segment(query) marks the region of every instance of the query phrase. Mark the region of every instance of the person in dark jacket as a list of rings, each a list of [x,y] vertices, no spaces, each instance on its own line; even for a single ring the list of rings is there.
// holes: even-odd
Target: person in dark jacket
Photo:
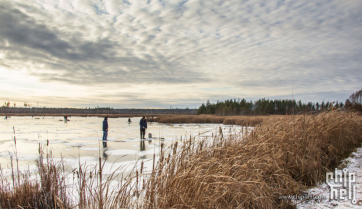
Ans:
[[[147,122],[145,117],[143,117],[140,121],[139,123],[140,127],[140,135],[141,139],[145,139],[145,131],[147,128]]]
[[[107,145],[107,143],[105,141],[107,140],[108,130],[108,124],[107,117],[105,117],[103,121],[103,146],[106,147]]]

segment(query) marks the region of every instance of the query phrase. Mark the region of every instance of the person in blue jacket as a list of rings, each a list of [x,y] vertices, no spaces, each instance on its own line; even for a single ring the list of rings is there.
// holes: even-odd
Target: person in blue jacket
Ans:
[[[105,141],[107,140],[108,130],[108,124],[107,117],[105,117],[103,121],[103,146],[104,146],[106,142]]]
[[[147,128],[147,122],[145,117],[143,117],[140,121],[139,123],[140,127],[140,135],[141,139],[145,139],[145,131]]]

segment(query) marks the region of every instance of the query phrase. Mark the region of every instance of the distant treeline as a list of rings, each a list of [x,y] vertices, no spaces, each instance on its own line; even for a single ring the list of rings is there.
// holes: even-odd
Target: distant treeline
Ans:
[[[200,106],[197,112],[199,114],[214,114],[223,116],[228,115],[275,115],[297,114],[303,112],[309,112],[314,111],[316,112],[326,110],[332,107],[340,108],[344,108],[355,109],[362,111],[362,90],[360,90],[350,96],[351,97],[344,102],[346,103],[335,101],[337,102],[328,102],[330,101],[319,103],[311,103],[313,102],[303,103],[300,99],[299,101],[293,100],[282,100],[278,99],[272,100],[263,98],[256,101],[247,101],[244,99],[233,99],[222,101],[217,101],[217,103],[211,103],[208,101]]]
[[[323,110],[327,109],[332,106],[341,107],[345,105],[341,102],[339,103],[338,101],[334,103],[331,102],[313,103],[312,102],[304,103],[300,100],[299,101],[293,100],[271,100],[263,98],[256,101],[247,101],[244,99],[232,99],[220,102],[218,100],[216,104],[212,104],[208,100],[205,106],[204,102],[198,109],[198,114],[205,114],[228,115],[271,115],[275,114],[279,115],[292,114],[296,114],[300,112],[312,111],[317,110]]]

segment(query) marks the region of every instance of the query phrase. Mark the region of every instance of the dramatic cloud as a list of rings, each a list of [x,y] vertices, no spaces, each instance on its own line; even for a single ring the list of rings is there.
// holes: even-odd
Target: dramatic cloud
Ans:
[[[231,98],[290,98],[292,93],[303,100],[344,100],[351,93],[361,88],[362,74],[362,29],[361,0],[320,0],[316,1],[298,0],[260,0],[200,1],[196,0],[164,1],[149,0],[137,1],[115,0],[97,0],[93,1],[79,0],[0,1],[0,63],[2,95],[0,99],[23,101],[53,101],[54,105],[95,106],[99,104],[118,107],[143,107],[194,106],[208,99],[213,100]]]

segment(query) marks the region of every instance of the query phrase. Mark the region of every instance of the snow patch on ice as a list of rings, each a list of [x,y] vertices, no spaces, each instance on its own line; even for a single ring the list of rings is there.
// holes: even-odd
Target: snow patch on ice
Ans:
[[[40,144],[38,143],[43,144],[47,144],[47,140],[27,140],[23,142],[27,143],[31,143]],[[66,141],[58,140],[49,140],[49,144],[56,144],[63,143]]]
[[[116,150],[110,150],[106,151],[106,154],[111,155],[121,155],[134,154],[138,154],[139,151],[135,150],[125,149],[118,149]]]
[[[86,150],[91,150],[89,151],[95,150],[99,150],[99,148],[97,147],[82,147],[79,149]]]
[[[97,144],[97,142],[90,142],[86,143],[64,143],[64,145],[75,147],[81,147],[87,145]]]
[[[23,161],[29,161],[34,160],[38,158],[38,155],[22,153],[17,153],[18,160]],[[2,151],[4,152],[0,152],[0,157],[9,158],[10,158],[10,155],[13,156],[13,160],[17,160],[15,159],[16,157],[15,153],[11,152],[10,153],[6,151]]]

